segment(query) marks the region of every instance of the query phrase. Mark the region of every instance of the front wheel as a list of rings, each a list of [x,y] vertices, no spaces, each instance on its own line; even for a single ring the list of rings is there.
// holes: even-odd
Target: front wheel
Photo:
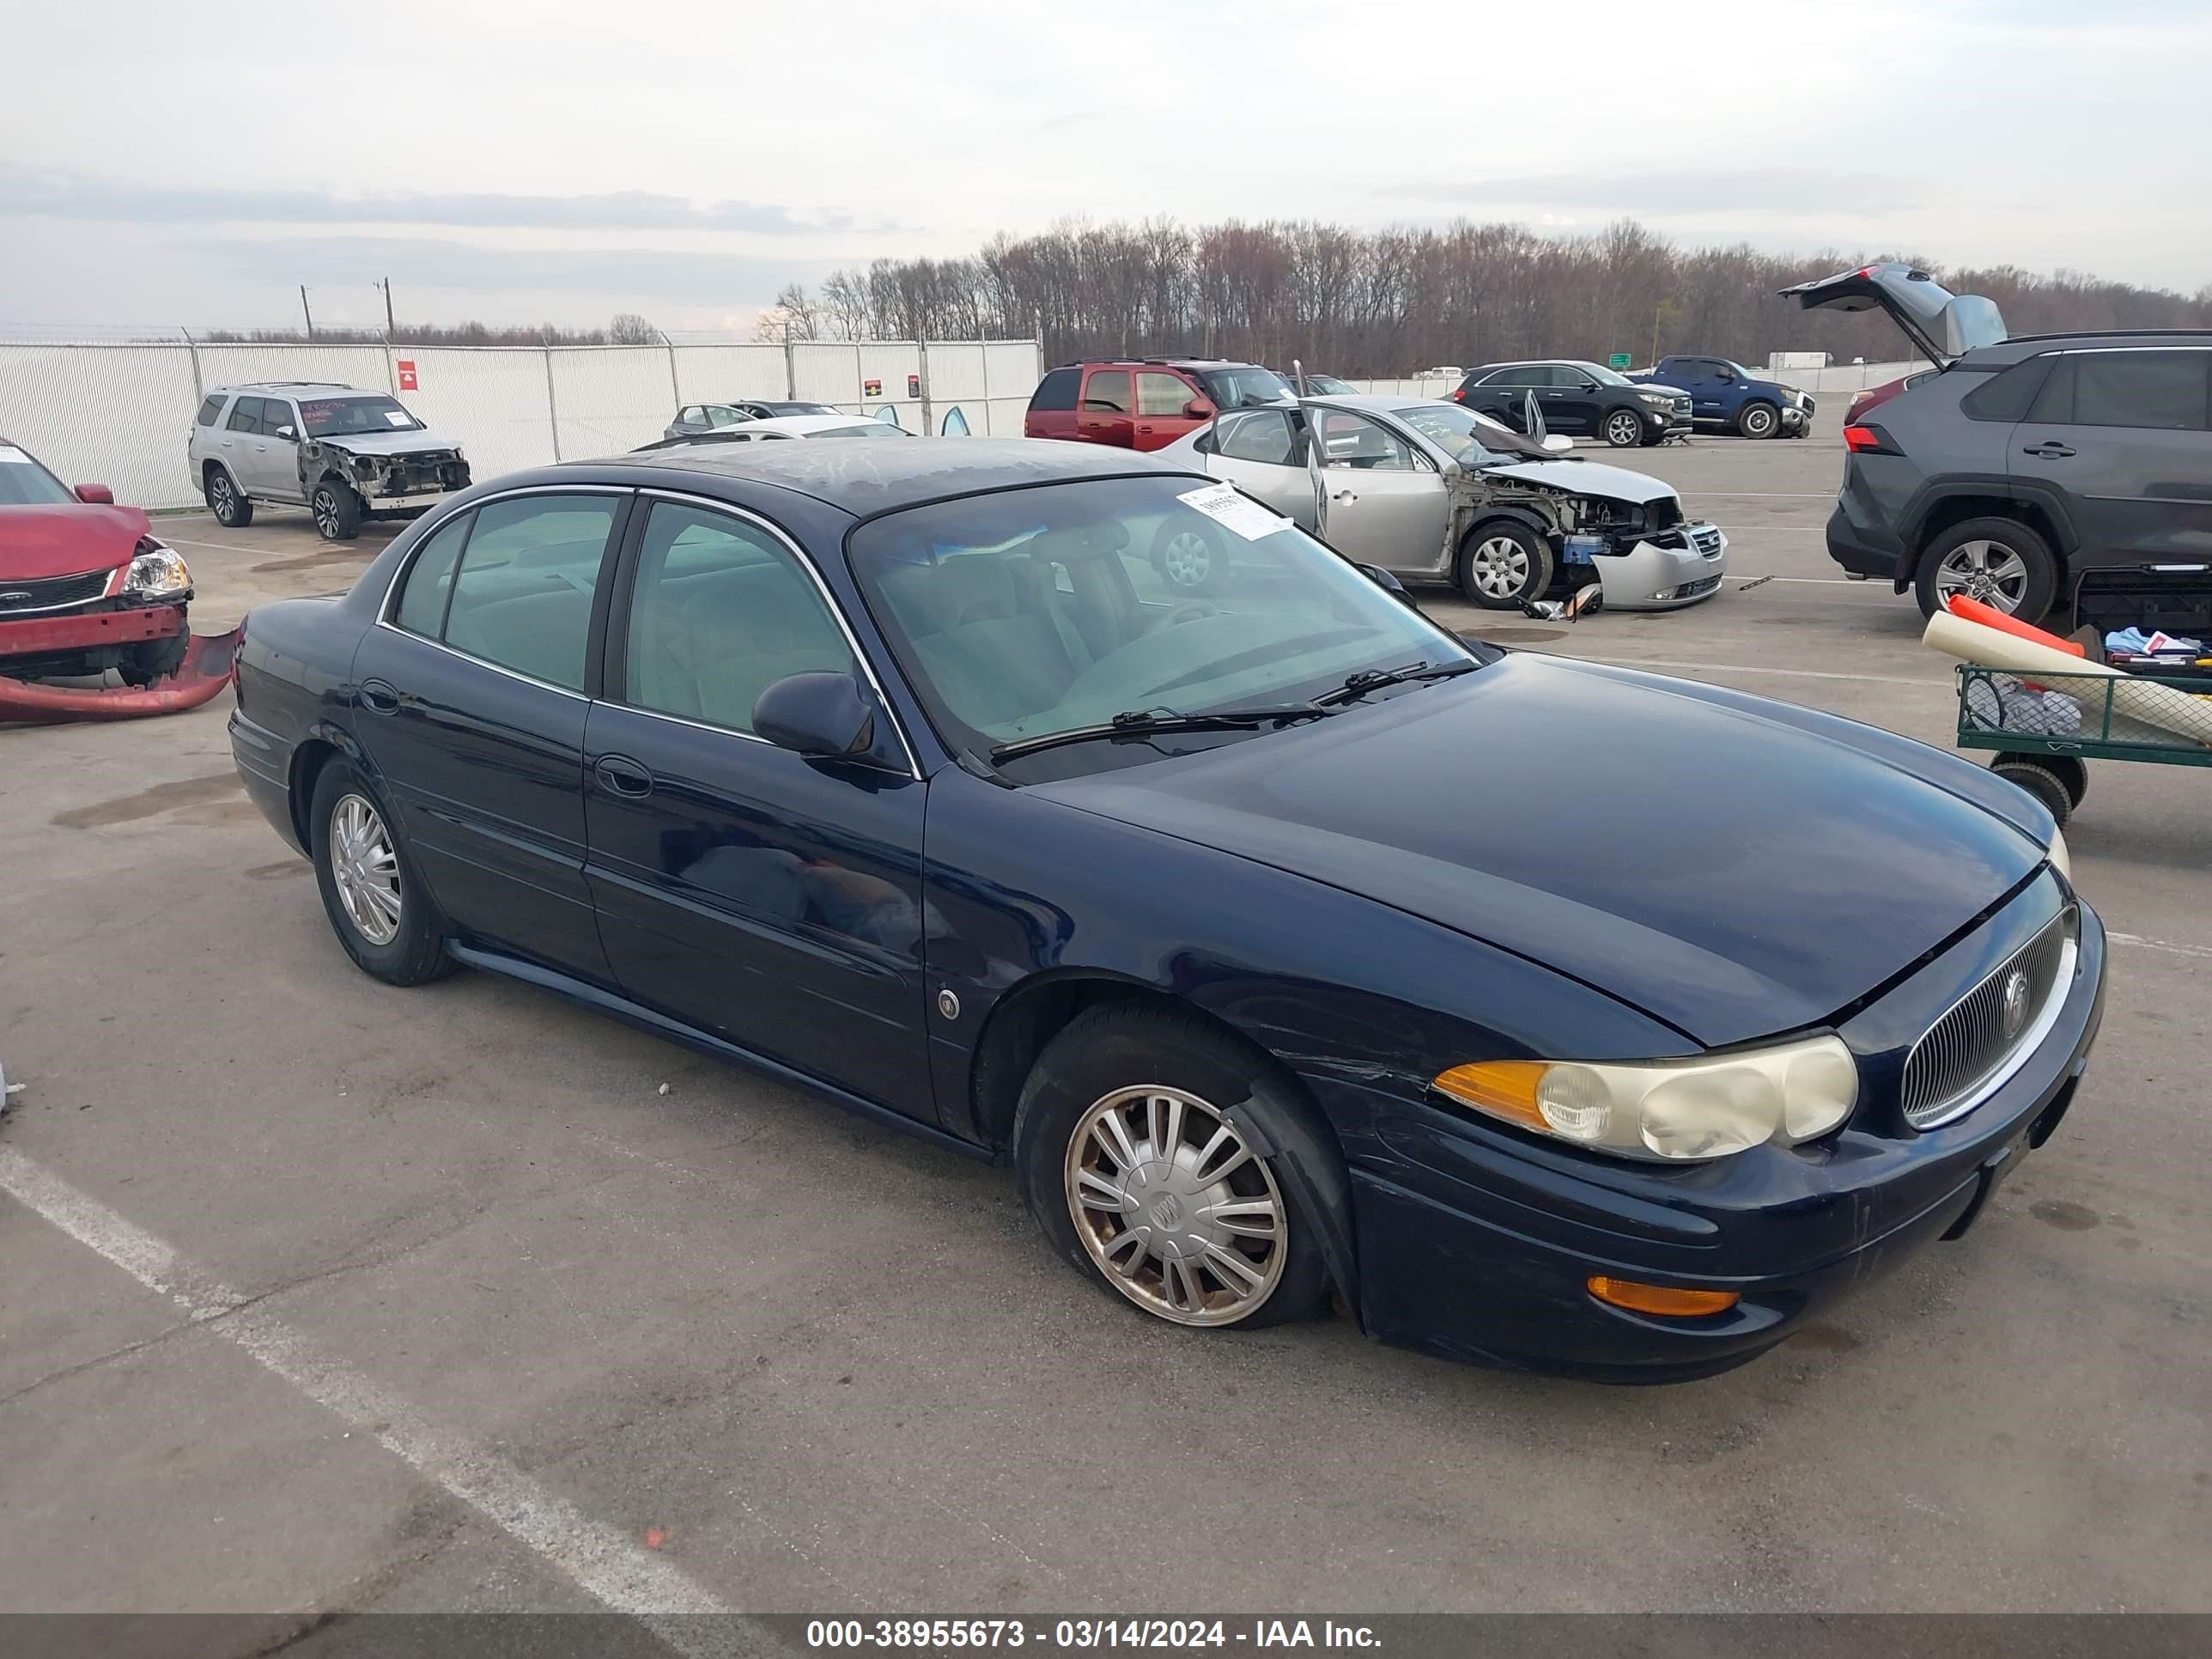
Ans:
[[[350,540],[358,536],[362,514],[362,504],[358,494],[340,482],[326,479],[318,484],[311,498],[310,505],[318,533],[325,539],[333,541]]]
[[[1148,1315],[1185,1328],[1253,1328],[1318,1313],[1328,1279],[1309,1194],[1343,1192],[1341,1162],[1310,1111],[1264,1064],[1182,1010],[1109,1005],[1078,1017],[1044,1049],[1026,1085],[1014,1127],[1014,1158],[1026,1202],[1049,1237],[1078,1268]]]
[[[1747,439],[1761,440],[1771,437],[1778,427],[1780,416],[1772,404],[1754,402],[1746,405],[1738,416],[1738,430]]]
[[[1916,593],[1923,616],[1933,616],[1954,593],[1965,594],[2029,624],[2040,623],[2056,599],[2059,575],[2057,558],[2042,538],[2021,522],[2010,519],[1984,518],[1966,520],[1949,528],[1923,551],[1916,577]]]
[[[333,760],[318,775],[310,814],[313,854],[322,900],[342,946],[362,970],[392,985],[410,986],[440,977],[453,966],[443,950],[442,932],[425,890],[409,866],[384,805],[359,772],[349,763]]]
[[[1221,544],[1211,530],[1201,526],[1172,524],[1163,526],[1155,540],[1151,556],[1155,568],[1174,596],[1187,597],[1210,592],[1218,580],[1225,555]]]
[[[1516,523],[1501,522],[1476,527],[1463,542],[1455,573],[1460,590],[1470,602],[1483,608],[1498,611],[1518,611],[1526,601],[1540,598],[1554,580],[1554,562],[1548,544],[1528,528]]]
[[[1991,764],[1992,772],[2028,792],[2049,811],[2057,826],[2063,828],[2078,799],[2057,769],[2039,758],[2008,753],[1999,756]],[[2086,777],[2081,787],[2086,794]]]
[[[1645,427],[1642,417],[1633,410],[1620,408],[1608,415],[1602,424],[1601,434],[1608,446],[1625,448],[1642,446],[1645,441]]]

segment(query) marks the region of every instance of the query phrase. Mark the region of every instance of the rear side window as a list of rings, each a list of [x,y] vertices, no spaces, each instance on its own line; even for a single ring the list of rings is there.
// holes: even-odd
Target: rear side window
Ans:
[[[1961,408],[1972,419],[2013,423],[2026,418],[2057,358],[2048,354],[2025,360],[1991,376],[1961,399]]]
[[[1038,410],[1072,410],[1075,407],[1079,380],[1079,371],[1071,367],[1049,371],[1033,393],[1029,408]]]
[[[478,508],[453,585],[443,637],[452,647],[526,676],[574,691],[582,691],[590,623],[617,501],[607,495],[526,495]]]
[[[2075,361],[2073,423],[2163,429],[2203,429],[2207,426],[2208,364],[2212,364],[2212,351],[2134,350],[2076,355]]]
[[[432,639],[441,637],[453,573],[474,516],[465,513],[437,531],[414,558],[392,620],[398,628]]]
[[[221,414],[224,401],[224,395],[218,393],[208,397],[200,406],[196,416],[197,424],[202,427],[212,427]]]
[[[234,401],[226,424],[226,429],[246,434],[260,434],[264,429],[261,422],[263,400],[257,398],[240,397]]]
[[[1127,370],[1091,371],[1085,390],[1082,407],[1089,411],[1125,414],[1131,410],[1131,377]]]

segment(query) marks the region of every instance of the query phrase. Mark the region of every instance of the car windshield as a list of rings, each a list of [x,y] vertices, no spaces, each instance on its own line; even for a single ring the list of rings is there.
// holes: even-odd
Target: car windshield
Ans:
[[[21,448],[0,441],[0,507],[61,504],[75,501],[77,498],[61,481]]]
[[[878,420],[858,421],[852,424],[805,432],[804,436],[810,438],[888,438],[908,436],[902,428]]]
[[[848,542],[852,566],[878,623],[939,730],[953,745],[980,756],[1002,744],[1103,724],[1139,711],[1188,715],[1304,702],[1364,670],[1486,661],[1291,524],[1225,486],[1173,475],[1075,482],[964,497],[889,514],[858,527]],[[1047,776],[1158,757],[1161,750],[1145,744],[1102,742],[1058,748],[1013,763]]]
[[[1401,407],[1392,411],[1395,417],[1470,467],[1502,461],[1554,459],[1540,443],[1455,403],[1428,402]]]
[[[1570,366],[1588,374],[1601,384],[1613,386],[1629,386],[1633,384],[1620,373],[1602,365],[1577,362]]]
[[[423,424],[393,398],[379,394],[334,398],[300,399],[299,408],[306,434],[312,437],[350,435],[391,431],[423,430]]]
[[[1273,371],[1258,367],[1244,366],[1223,368],[1209,368],[1194,371],[1220,408],[1226,409],[1261,405],[1285,401],[1295,396],[1288,384]]]

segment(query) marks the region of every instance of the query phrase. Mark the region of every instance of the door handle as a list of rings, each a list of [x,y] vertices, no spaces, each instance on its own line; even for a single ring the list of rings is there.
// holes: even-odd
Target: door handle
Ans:
[[[2054,441],[2046,441],[2041,444],[2026,447],[2023,453],[2032,457],[2041,459],[2061,459],[2073,456],[2077,453],[2073,448]]]
[[[388,683],[377,678],[363,681],[360,688],[360,699],[364,708],[378,714],[389,715],[398,713],[402,700],[398,690]]]
[[[1137,430],[1143,434],[1150,434],[1153,431],[1153,428],[1148,424],[1138,426]]]
[[[1330,498],[1334,501],[1351,503],[1357,501],[1360,496],[1347,489],[1333,494]]]
[[[653,774],[639,763],[618,754],[600,757],[594,765],[594,775],[602,787],[612,794],[634,799],[650,795],[653,787]]]

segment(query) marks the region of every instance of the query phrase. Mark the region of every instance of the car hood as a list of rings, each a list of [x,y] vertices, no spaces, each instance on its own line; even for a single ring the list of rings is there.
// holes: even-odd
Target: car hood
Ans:
[[[1489,465],[1480,469],[1482,477],[1508,478],[1549,485],[1578,495],[1595,495],[1639,505],[1674,497],[1676,493],[1673,485],[1651,477],[1600,463],[1577,460],[1529,460]]]
[[[1478,672],[1312,723],[1188,756],[1031,787],[1066,805],[1240,855],[1419,915],[1596,986],[1710,1048],[1817,1024],[1881,985],[1986,911],[2045,861],[2030,804],[2002,812],[2007,794],[1979,795],[1978,769],[1884,732],[1696,684],[1511,653]]]
[[[123,565],[132,556],[139,540],[149,533],[149,523],[143,511],[134,506],[59,504],[0,506],[0,587],[9,580],[30,580],[78,574]]]
[[[316,440],[325,447],[354,454],[386,456],[410,454],[434,450],[459,450],[460,441],[430,427],[421,430],[377,432],[335,434]]]

